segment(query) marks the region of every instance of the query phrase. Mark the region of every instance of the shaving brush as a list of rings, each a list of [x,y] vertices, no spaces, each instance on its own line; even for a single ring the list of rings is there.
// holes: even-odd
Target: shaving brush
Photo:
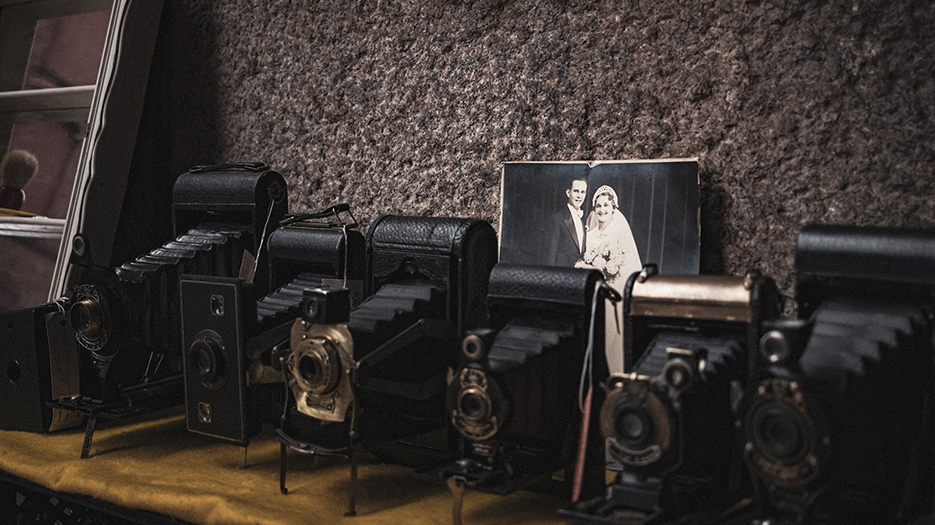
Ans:
[[[34,155],[24,150],[9,150],[0,162],[0,208],[20,210],[25,199],[23,188],[36,173],[38,166],[38,161]]]

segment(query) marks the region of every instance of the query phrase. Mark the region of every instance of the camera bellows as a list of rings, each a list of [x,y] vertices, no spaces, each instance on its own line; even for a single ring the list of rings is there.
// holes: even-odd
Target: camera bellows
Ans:
[[[455,462],[432,471],[441,477],[455,476],[474,488],[504,495],[564,467],[572,473],[575,454],[570,444],[576,441],[581,422],[577,404],[580,373],[587,355],[589,337],[594,336],[593,359],[597,381],[607,375],[604,353],[604,297],[600,296],[594,306],[595,291],[603,284],[600,272],[594,270],[498,264],[491,274],[487,301],[491,316],[490,327],[471,331],[462,341],[460,363],[448,388],[447,407],[450,423],[463,439],[464,456]],[[593,444],[587,467],[603,471],[603,454],[597,442]],[[590,330],[592,305],[595,309],[594,332]],[[571,492],[569,484],[560,489]],[[600,438],[596,430],[591,437]]]
[[[888,522],[900,513],[900,500],[913,465],[910,455],[924,427],[931,338],[923,309],[885,300],[874,301],[836,298],[822,302],[810,320],[810,333],[796,368],[773,370],[760,380],[744,406],[745,459],[765,488],[765,494],[777,513],[810,514],[830,520],[858,521],[874,517],[874,522]]]
[[[603,523],[635,521],[645,523],[707,523],[745,495],[742,462],[736,446],[736,427],[732,404],[749,372],[748,365],[764,322],[778,316],[777,290],[773,281],[753,271],[742,277],[657,274],[651,265],[631,277],[625,290],[624,308],[626,360],[633,363],[624,375],[612,375],[606,382],[607,397],[600,408],[600,423],[610,457],[621,465],[621,470],[602,496],[573,506],[562,513]]]
[[[795,264],[798,319],[764,324],[757,361],[737,412],[737,421],[743,432],[743,456],[754,477],[759,516],[765,520],[817,523],[907,523],[932,510],[933,440],[933,317],[935,305],[935,231],[841,226],[809,225],[798,236]]]

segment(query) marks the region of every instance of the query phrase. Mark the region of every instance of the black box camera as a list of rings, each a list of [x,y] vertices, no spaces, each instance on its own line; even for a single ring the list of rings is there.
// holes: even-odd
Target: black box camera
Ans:
[[[113,270],[92,265],[88,243],[81,234],[74,239],[72,263],[81,268],[75,286],[71,289],[69,319],[79,345],[81,369],[81,397],[61,400],[62,406],[89,413],[141,409],[140,402],[130,401],[129,389],[153,390],[157,384],[165,388],[167,396],[144,396],[157,405],[167,406],[181,401],[181,340],[179,298],[179,278],[184,274],[232,277],[239,275],[245,251],[266,259],[259,251],[287,206],[286,185],[281,175],[260,164],[196,167],[177,178],[173,193],[173,223],[177,238]],[[260,273],[269,274],[264,261]]]
[[[648,266],[630,278],[624,292],[625,358],[636,360],[622,375],[611,376],[607,382],[607,397],[599,413],[609,456],[622,468],[604,496],[573,506],[569,514],[600,523],[662,523],[678,518],[680,523],[702,523],[710,520],[740,498],[746,477],[735,441],[735,428],[732,407],[732,392],[739,393],[746,378],[749,352],[756,346],[762,321],[778,316],[778,296],[774,282],[755,273],[742,277],[682,275],[655,275],[655,266]]]
[[[466,331],[479,325],[486,317],[485,299],[489,274],[496,261],[496,234],[488,222],[470,219],[384,216],[371,224],[367,236],[368,266],[366,299],[348,312],[347,317],[339,321],[337,313],[346,304],[339,296],[309,291],[302,318],[292,328],[291,354],[286,364],[296,405],[284,423],[281,435],[284,443],[299,452],[347,454],[356,443],[369,448],[402,438],[445,428],[445,393],[448,371],[457,365],[460,342]]]
[[[763,357],[738,411],[738,424],[742,425],[744,458],[755,480],[760,517],[778,523],[904,523],[931,511],[933,481],[932,404],[933,314],[935,310],[935,231],[812,225],[799,234],[795,261],[798,319],[765,330],[759,346]]]
[[[553,473],[564,469],[564,484],[551,489],[571,495],[583,415],[578,407],[586,395],[582,390],[582,374],[590,375],[595,386],[608,376],[604,348],[604,317],[605,299],[612,290],[605,286],[600,272],[594,270],[498,264],[491,273],[488,294],[490,328],[473,331],[463,340],[460,363],[448,388],[447,407],[449,421],[463,438],[463,455],[459,460],[434,472],[445,478],[453,477],[470,487],[504,495],[531,483],[548,482]],[[595,423],[585,464],[591,470],[583,479],[593,482],[583,490],[590,497],[603,489],[604,482],[592,483],[604,472],[603,450],[598,428]],[[586,372],[588,362],[594,367],[590,374]]]
[[[302,315],[304,295],[308,289],[317,289],[329,283],[352,286],[356,281],[362,289],[365,252],[363,235],[356,231],[297,222],[277,229],[269,238],[269,282],[279,287],[258,300],[254,286],[240,280],[197,276],[183,276],[181,283],[182,331],[183,335],[186,418],[189,430],[246,446],[250,438],[259,432],[263,422],[279,423],[274,414],[281,414],[285,400],[284,377],[280,358],[288,354],[291,328],[296,318]],[[321,314],[329,318],[337,313],[323,304]],[[348,301],[347,289],[340,289]]]

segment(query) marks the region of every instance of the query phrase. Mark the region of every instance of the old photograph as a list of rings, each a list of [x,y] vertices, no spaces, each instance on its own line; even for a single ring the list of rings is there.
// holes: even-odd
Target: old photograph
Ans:
[[[559,162],[518,162],[503,164],[501,184],[500,262],[521,264],[593,268],[601,271],[606,281],[621,293],[628,278],[648,263],[656,264],[661,273],[698,274],[700,248],[698,166],[695,158],[645,161]],[[607,317],[607,349],[608,363],[612,372],[623,372],[622,339],[622,317],[614,321],[611,308]],[[622,316],[622,308],[616,308],[617,316]]]

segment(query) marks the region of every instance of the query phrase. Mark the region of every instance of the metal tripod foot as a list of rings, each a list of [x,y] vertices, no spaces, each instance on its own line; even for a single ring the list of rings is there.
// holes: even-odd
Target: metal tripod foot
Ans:
[[[83,459],[88,459],[96,423],[96,416],[92,415],[88,415],[86,418],[86,424],[85,435],[80,457]]]
[[[453,496],[452,513],[452,525],[462,525],[462,510],[464,495],[466,487],[465,479],[458,476],[452,476],[447,479],[447,484]]]

